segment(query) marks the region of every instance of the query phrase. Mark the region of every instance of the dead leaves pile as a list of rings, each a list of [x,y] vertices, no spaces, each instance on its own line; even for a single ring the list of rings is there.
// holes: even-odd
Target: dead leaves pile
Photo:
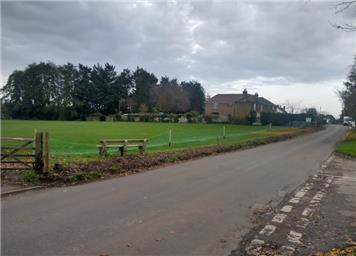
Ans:
[[[349,246],[345,248],[333,248],[331,251],[323,253],[324,252],[319,252],[315,254],[311,255],[314,256],[356,256],[356,245],[352,245],[354,246]]]

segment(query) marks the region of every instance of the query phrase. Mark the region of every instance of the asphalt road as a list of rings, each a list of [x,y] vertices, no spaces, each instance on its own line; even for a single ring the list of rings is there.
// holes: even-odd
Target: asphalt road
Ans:
[[[277,204],[286,193],[290,192],[305,180],[307,176],[315,172],[323,160],[327,159],[345,129],[340,126],[330,126],[325,130],[286,141],[239,152],[229,153],[187,162],[135,175],[78,186],[37,191],[2,199],[2,255],[106,255],[220,255],[227,254],[235,248],[240,238],[251,226],[251,207],[255,204]]]

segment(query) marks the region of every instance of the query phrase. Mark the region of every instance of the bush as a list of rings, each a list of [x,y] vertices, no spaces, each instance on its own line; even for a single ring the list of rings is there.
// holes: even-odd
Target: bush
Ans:
[[[302,123],[305,123],[307,117],[313,117],[309,115],[304,113],[299,114],[281,113],[262,112],[261,115],[261,123],[264,125],[271,123],[274,125],[279,126],[288,126],[293,124],[294,123],[298,124],[298,126],[302,126],[301,122]],[[316,118],[312,118],[312,122],[316,121],[314,119]]]
[[[35,171],[33,170],[28,170],[30,171],[26,171],[22,173],[22,176],[25,182],[31,183],[35,183],[39,182],[40,175]]]
[[[72,176],[70,177],[70,181],[73,182],[87,181],[92,180],[98,179],[102,177],[102,174],[98,172],[93,171],[91,172],[80,172],[76,173]]]
[[[191,112],[186,113],[186,118],[187,118],[189,123],[196,122],[196,120],[199,116],[200,114],[198,112],[194,111],[189,111]]]
[[[118,164],[114,163],[109,169],[110,172],[113,173],[117,173],[121,172],[122,167]]]
[[[249,125],[251,124],[250,119],[251,118],[248,117],[244,118],[231,118],[231,121],[230,122],[234,124],[245,125]]]
[[[205,118],[204,119],[206,123],[212,123],[212,116],[208,115],[203,117]],[[230,119],[229,121],[231,121]]]

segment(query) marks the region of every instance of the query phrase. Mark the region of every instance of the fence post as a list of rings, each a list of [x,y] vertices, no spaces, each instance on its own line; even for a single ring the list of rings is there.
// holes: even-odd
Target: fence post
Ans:
[[[37,132],[36,130],[35,137],[35,161],[34,166],[33,166],[36,171],[38,171],[42,172],[43,170],[43,133],[41,132]]]
[[[44,137],[45,137],[44,140],[45,144],[44,147],[44,170],[45,172],[49,172],[49,137],[48,132],[45,132]]]
[[[219,147],[220,143],[220,139],[218,135],[217,137],[217,144]]]
[[[223,139],[227,138],[226,137],[226,130],[224,125],[223,127]]]
[[[168,143],[169,147],[171,147],[172,141],[172,129],[169,129],[169,139]]]

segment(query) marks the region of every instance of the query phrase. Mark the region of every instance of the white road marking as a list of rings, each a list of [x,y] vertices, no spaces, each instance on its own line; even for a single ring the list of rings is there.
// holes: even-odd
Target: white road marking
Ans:
[[[323,192],[319,192],[311,199],[319,201],[324,197],[324,193]]]
[[[304,190],[309,191],[311,187],[310,185],[305,185]]]
[[[269,236],[276,230],[276,226],[268,224],[259,232],[259,234],[264,235],[264,234],[268,236]]]
[[[289,246],[282,246],[281,248],[281,252],[283,256],[292,256],[295,250],[293,247]]]
[[[285,219],[287,216],[286,214],[277,214],[273,217],[272,222],[282,223]]]
[[[311,200],[309,206],[312,207],[317,207],[320,203],[320,201],[316,200]]]
[[[328,163],[329,163],[333,160],[334,160],[335,157],[334,156],[330,156],[326,161]]]
[[[311,216],[313,214],[314,210],[315,209],[308,208],[304,208],[306,209],[302,212],[302,216]]]
[[[334,176],[329,176],[329,178],[325,181],[330,184],[331,184],[334,178]]]
[[[306,193],[309,191],[309,188],[305,188],[307,187],[304,188],[298,191]]]
[[[354,181],[356,180],[356,178],[351,176],[348,176],[344,175],[346,176],[334,175],[329,175],[325,174],[324,176],[332,178],[331,182],[334,178],[349,180]]]
[[[262,249],[262,245],[263,245],[266,243],[262,240],[258,239],[254,239],[254,241],[253,239],[248,247],[246,247],[246,252],[248,252],[248,254],[255,255]]]
[[[299,221],[298,221],[296,225],[297,227],[305,229],[310,222],[307,218],[305,218],[301,217]]]
[[[253,246],[260,245],[262,245],[266,243],[262,240],[258,239],[255,239],[251,241],[251,245]]]
[[[303,235],[304,234],[293,231],[290,231],[290,232],[287,237],[287,240],[292,243],[298,243],[298,244],[300,243],[300,239],[301,239]]]
[[[291,211],[293,207],[289,205],[285,205],[281,210],[282,212],[286,212],[287,213],[291,212]]]
[[[300,198],[296,197],[292,198],[288,201],[291,203],[298,204],[300,200]]]
[[[301,198],[305,196],[304,195],[307,193],[303,191],[298,191],[295,195],[295,197]]]

